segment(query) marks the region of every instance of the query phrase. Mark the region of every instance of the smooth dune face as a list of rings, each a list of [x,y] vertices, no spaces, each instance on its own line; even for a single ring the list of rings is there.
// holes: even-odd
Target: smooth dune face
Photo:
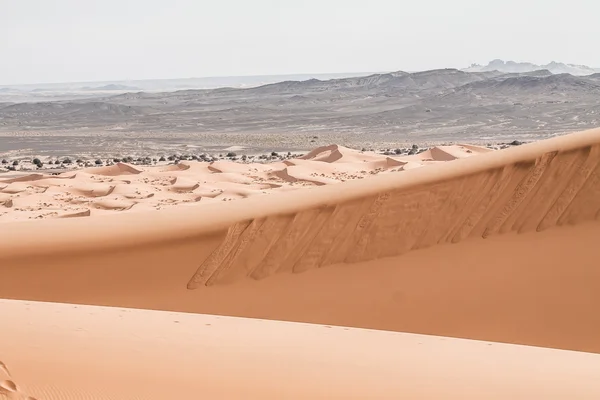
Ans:
[[[597,331],[600,327],[600,317],[597,311],[600,296],[597,239],[600,235],[600,223],[587,223],[576,226],[522,234],[509,234],[432,247],[385,259],[313,269],[301,274],[280,273],[258,281],[245,279],[237,282],[189,290],[186,285],[198,266],[222,240],[221,235],[197,237],[109,251],[89,251],[62,256],[34,256],[9,264],[2,262],[1,296],[7,298],[118,306],[296,321],[430,334],[594,352],[600,353]],[[205,242],[206,248],[197,245]]]
[[[8,329],[3,332],[2,371],[5,377],[0,384],[8,398],[65,399],[165,399],[188,398],[301,399],[399,399],[499,399],[516,398],[539,399],[597,399],[600,394],[597,378],[600,367],[600,355],[430,336],[314,325],[191,314],[0,300],[3,323]]]
[[[163,183],[169,193],[197,196],[209,190],[192,179],[193,168],[203,168],[206,175],[214,175],[240,200],[208,202],[200,207],[177,207],[161,211],[108,213],[95,217],[2,223],[0,298],[112,306],[273,319],[427,334],[600,353],[600,267],[600,220],[600,130],[593,130],[500,151],[461,158],[475,147],[433,149],[406,160],[374,160],[336,146],[314,150],[302,159],[282,162],[277,169],[302,180],[302,190],[275,190],[267,196],[247,195],[255,181],[243,172],[249,166],[224,163],[170,166]],[[229,360],[228,366],[242,366],[257,347],[266,351],[259,356],[277,365],[299,363],[294,378],[265,380],[284,373],[267,363],[256,379],[238,371],[232,375],[241,388],[261,398],[280,398],[288,383],[298,398],[328,398],[325,383],[331,383],[339,399],[358,392],[357,398],[398,398],[400,393],[413,398],[586,398],[600,389],[596,355],[544,350],[494,344],[503,350],[497,354],[473,352],[481,358],[456,359],[475,350],[473,342],[446,339],[450,346],[424,355],[414,343],[400,339],[418,337],[387,332],[361,331],[346,344],[357,352],[339,348],[332,354],[322,352],[332,346],[298,325],[253,321],[268,327],[251,342],[249,322],[232,321],[218,333],[229,354],[213,353],[208,358]],[[147,366],[166,356],[164,365],[191,365],[189,371],[204,371],[196,364],[205,350],[202,339],[179,336],[164,318],[176,314],[135,311],[119,317],[114,310],[5,301],[0,308],[14,319],[9,332],[18,344],[9,361],[25,371],[23,387],[38,397],[35,381],[41,372],[26,373],[27,356],[25,306],[35,312],[33,333],[47,331],[49,306],[68,316],[56,320],[57,336],[45,343],[47,360],[70,342],[80,340],[84,356],[75,351],[73,366],[81,364],[123,384],[114,385],[118,398],[136,398],[133,389],[156,371],[146,368],[138,371],[130,358],[112,370],[106,365],[112,346],[133,346]],[[91,179],[76,186],[80,193],[97,194],[106,208],[127,210],[125,200],[106,198],[114,193],[131,194],[130,187]],[[424,168],[329,184],[331,174],[350,174],[357,162],[377,168],[432,164]],[[195,393],[198,383],[187,372],[169,372],[173,393]],[[206,393],[235,389],[216,367]],[[97,392],[98,379],[90,378],[79,386],[56,378],[64,390]],[[288,353],[283,342],[297,335],[306,340],[298,352]],[[190,315],[189,324],[207,323],[208,316]],[[309,175],[314,163],[323,166],[323,176]],[[76,322],[98,324],[77,334]],[[162,398],[156,393],[136,392],[139,398]],[[18,194],[23,180],[6,183]],[[416,386],[407,385],[397,376],[409,376]],[[371,363],[369,356],[387,353],[397,362],[384,355]],[[120,177],[128,182],[146,172]],[[411,360],[409,365],[396,365],[404,356]],[[123,318],[123,325],[113,325],[111,318]],[[504,385],[488,380],[505,376]],[[501,369],[495,374],[489,369],[498,362]],[[372,370],[374,387],[365,382]],[[363,382],[343,388],[342,382]],[[298,376],[309,377],[299,386]],[[543,367],[563,369],[543,372]]]

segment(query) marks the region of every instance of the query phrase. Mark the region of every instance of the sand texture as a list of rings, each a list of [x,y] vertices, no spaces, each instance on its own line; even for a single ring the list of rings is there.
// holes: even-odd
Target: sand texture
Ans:
[[[0,300],[3,323],[11,328],[3,337],[2,359],[9,372],[14,391],[41,399],[125,399],[129,400],[199,398],[224,399],[399,399],[498,399],[517,398],[540,399],[597,399],[600,394],[597,378],[600,367],[600,355],[439,337],[338,327],[179,313]]]
[[[378,174],[399,172],[492,151],[486,148],[475,146],[438,146],[415,155],[394,157],[370,152],[363,152],[335,145],[318,148],[301,157],[270,163],[238,163],[227,160],[208,162],[185,161],[177,164],[142,167],[119,163],[114,165],[66,172],[59,175],[47,175],[42,172],[0,175],[0,222],[32,219],[63,218],[110,214],[119,211],[136,211],[159,210],[179,205],[197,205],[221,201],[227,201],[275,192],[337,183],[365,178]]]
[[[434,150],[390,163],[409,162],[418,168],[390,174],[397,164],[364,179],[341,179],[328,169],[342,164],[345,174],[360,164],[380,165],[383,161],[359,159],[362,153],[321,149],[294,164],[262,173],[279,173],[281,186],[267,195],[152,211],[100,213],[89,217],[3,223],[0,245],[0,299],[0,307],[8,345],[1,356],[19,390],[40,399],[95,398],[175,398],[202,390],[207,396],[229,398],[342,398],[503,399],[597,398],[600,391],[600,358],[600,327],[600,246],[600,130],[591,130],[499,151],[460,157],[469,147]],[[194,167],[220,170],[207,172],[217,184],[247,177],[248,165],[227,163],[219,166],[197,163],[174,171],[176,192],[203,190]],[[79,193],[113,195],[116,180],[155,176],[162,172],[144,171],[124,176],[122,165],[113,173],[76,172]],[[433,335],[437,337],[344,328],[335,325]],[[283,172],[304,182],[293,190],[280,190],[294,183]],[[324,168],[318,183],[308,181],[317,167]],[[216,314],[260,319],[256,321],[196,314]],[[267,319],[327,325],[296,325]],[[51,370],[58,353],[66,360]],[[94,183],[92,175],[115,180]],[[77,369],[81,380],[66,378]],[[140,309],[96,308],[91,305]],[[562,350],[543,349],[516,345],[540,346]]]

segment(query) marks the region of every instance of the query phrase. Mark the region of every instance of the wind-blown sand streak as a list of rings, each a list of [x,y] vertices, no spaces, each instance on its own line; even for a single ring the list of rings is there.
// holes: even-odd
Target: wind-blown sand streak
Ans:
[[[600,232],[597,220],[600,207],[600,130],[594,130],[396,174],[385,174],[366,179],[190,208],[83,219],[55,220],[2,224],[3,231],[10,232],[0,243],[0,296],[7,298],[125,306],[319,322],[408,331],[600,352],[598,305],[600,301],[600,273],[596,261],[600,251],[591,241]],[[414,287],[436,286],[427,300],[407,286],[409,281]],[[393,285],[382,284],[377,275],[385,276]],[[289,279],[284,272],[305,272]],[[36,247],[30,247],[31,238],[38,238]],[[260,282],[247,282],[247,278],[265,280]],[[462,264],[470,257],[469,270]],[[482,259],[473,261],[473,253]]]
[[[381,253],[389,256],[449,241],[448,232],[458,230],[461,236],[449,238],[452,243],[471,237],[486,237],[501,232],[541,230],[549,227],[549,221],[562,224],[574,224],[587,220],[593,220],[600,209],[600,203],[596,201],[586,202],[584,210],[569,206],[579,198],[585,198],[598,189],[595,185],[584,185],[588,179],[595,181],[600,174],[598,151],[600,144],[592,142],[575,149],[547,151],[537,154],[530,152],[530,156],[503,167],[500,175],[495,168],[472,172],[465,170],[463,175],[437,183],[385,191],[373,197],[364,196],[372,205],[357,223],[349,223],[344,229],[355,236],[336,251],[346,254],[345,262],[365,261],[378,258]],[[297,272],[321,266],[319,260],[332,251],[331,247],[337,226],[344,223],[356,210],[353,201],[337,202],[334,208],[326,208],[311,223],[310,228],[295,246],[305,250],[295,254],[295,260],[280,260],[280,265],[290,262],[299,265],[293,269]],[[236,269],[235,264],[243,262],[238,253],[222,251],[221,247],[215,251],[220,255],[210,262],[221,263],[221,269],[217,268],[212,276],[206,279],[206,285],[217,283],[226,276],[225,270]],[[220,246],[237,248],[236,242],[244,246],[255,241],[243,235],[229,235]],[[501,189],[491,192],[491,198],[479,198],[483,181],[487,185],[497,185]],[[565,159],[576,164],[588,164],[588,166],[564,170]],[[397,246],[393,243],[399,234],[411,243],[406,246]],[[564,182],[576,182],[574,186],[568,185],[562,190],[548,191],[548,187],[560,186]],[[471,167],[489,160],[474,160],[464,161],[462,167]],[[458,211],[465,209],[465,202],[474,211],[465,215]],[[587,139],[597,139],[597,133],[586,133]],[[398,207],[406,209],[401,213],[395,212]],[[256,259],[259,266],[263,259]],[[555,180],[560,174],[560,182]],[[277,215],[268,218],[281,218]],[[527,225],[520,222],[526,219]],[[414,227],[407,231],[406,226]]]

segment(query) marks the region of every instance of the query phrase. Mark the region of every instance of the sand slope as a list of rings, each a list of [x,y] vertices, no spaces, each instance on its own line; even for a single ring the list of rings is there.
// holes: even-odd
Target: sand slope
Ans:
[[[3,328],[2,373],[8,376],[0,385],[14,399],[23,394],[49,400],[86,399],[134,399],[138,400],[191,398],[256,399],[478,399],[597,399],[600,395],[599,375],[600,355],[409,334],[203,315],[0,300]]]
[[[332,321],[357,326],[436,334],[600,352],[599,327],[600,282],[597,261],[600,250],[594,243],[599,234],[598,213],[600,206],[600,131],[595,130],[395,174],[385,174],[361,180],[314,187],[298,192],[279,193],[198,207],[149,213],[132,213],[96,218],[7,223],[1,229],[9,233],[0,243],[0,297],[228,314],[316,322]],[[308,271],[304,276],[288,275]]]
[[[471,237],[488,237],[497,233],[539,231],[558,225],[572,224],[597,218],[600,207],[600,137],[597,131],[512,150],[474,159],[461,160],[440,169],[416,171],[409,175],[350,185],[345,199],[334,199],[320,203],[313,200],[314,207],[303,210],[300,203],[297,212],[279,214],[274,209],[271,215],[242,220],[229,227],[223,241],[200,266],[188,284],[189,289],[249,277],[260,279],[280,271],[297,272],[343,262],[349,263],[399,255],[411,250],[443,243],[456,243]],[[352,192],[364,188],[366,193],[358,196]],[[338,198],[345,193],[339,187]],[[323,197],[333,192],[320,193]]]

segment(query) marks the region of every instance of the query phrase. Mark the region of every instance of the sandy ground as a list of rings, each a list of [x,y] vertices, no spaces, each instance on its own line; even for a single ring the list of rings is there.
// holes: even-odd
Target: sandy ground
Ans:
[[[29,219],[62,218],[109,214],[119,211],[136,211],[159,210],[179,205],[192,205],[250,197],[280,191],[332,184],[369,177],[378,174],[398,172],[491,151],[486,148],[466,145],[438,146],[416,155],[394,157],[368,152],[363,152],[335,145],[317,148],[302,157],[269,163],[240,163],[224,160],[209,162],[184,161],[178,164],[142,167],[121,163],[111,166],[84,169],[53,175],[41,173],[13,173],[0,176],[0,222]]]
[[[3,382],[4,386],[39,399],[179,399],[187,398],[238,399],[399,399],[496,399],[519,398],[560,399],[597,399],[600,394],[597,378],[600,367],[600,355],[409,334],[338,327],[178,313],[0,300],[3,323],[11,327],[3,337],[4,373],[14,385]]]
[[[222,398],[326,398],[529,399],[598,398],[600,391],[600,316],[600,275],[597,240],[600,235],[600,129],[446,162],[411,161],[418,165],[433,164],[400,173],[381,172],[366,179],[342,179],[296,190],[273,189],[269,196],[251,195],[235,201],[211,201],[199,207],[176,206],[164,211],[99,213],[99,217],[23,221],[2,223],[0,298],[11,299],[0,302],[3,331],[1,394],[8,398],[69,399],[188,398],[193,393]],[[343,164],[329,159],[334,152],[320,150],[296,166],[314,171],[315,165],[330,167]],[[213,173],[244,176],[244,172],[222,170]],[[266,319],[318,324],[300,325]],[[128,176],[152,175],[149,170]],[[174,173],[192,172],[192,166]],[[248,168],[234,163],[229,168]],[[223,315],[258,319],[228,318]]]

